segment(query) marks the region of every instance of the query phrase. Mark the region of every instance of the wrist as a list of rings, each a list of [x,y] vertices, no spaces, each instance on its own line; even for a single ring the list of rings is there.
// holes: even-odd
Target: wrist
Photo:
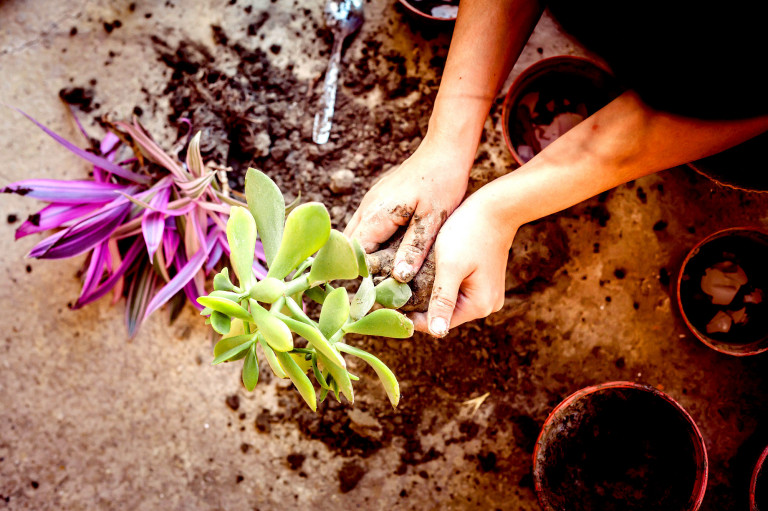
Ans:
[[[449,154],[469,172],[474,161],[490,106],[487,102],[477,99],[467,99],[453,98],[448,106],[443,102],[438,101],[431,115],[424,141],[444,153]]]

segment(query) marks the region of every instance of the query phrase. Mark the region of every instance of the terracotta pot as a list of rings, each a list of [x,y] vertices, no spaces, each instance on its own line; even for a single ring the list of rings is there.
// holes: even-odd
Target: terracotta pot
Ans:
[[[754,227],[736,227],[715,232],[699,242],[688,254],[682,264],[678,277],[676,294],[678,307],[685,323],[692,333],[707,346],[721,353],[737,356],[748,356],[760,354],[768,350],[768,268],[765,263],[768,259],[768,232]],[[742,267],[749,280],[736,295],[731,305],[725,306],[713,305],[711,297],[701,290],[701,280],[706,270],[721,261],[732,261]],[[739,308],[739,304],[744,305],[748,320],[739,331],[732,330],[727,333],[707,333],[707,325],[719,311],[735,310]],[[744,302],[746,292],[754,288],[761,289],[763,302],[747,306]]]
[[[762,453],[755,466],[752,474],[749,493],[750,511],[768,511],[767,503],[768,505],[768,464],[765,463],[768,458],[768,446]],[[763,507],[758,507],[761,503]]]
[[[764,193],[768,192],[768,169],[765,168],[764,159],[765,148],[768,147],[768,131],[737,146],[706,158],[689,163],[688,166],[719,185],[744,191]]]
[[[562,55],[543,59],[525,69],[510,86],[503,103],[502,126],[505,143],[518,164],[522,165],[540,151],[532,128],[530,108],[519,104],[530,93],[539,90],[546,91],[547,98],[552,97],[555,105],[560,105],[564,113],[580,104],[584,106],[583,113],[571,112],[572,120],[560,117],[560,122],[572,122],[579,117],[585,118],[603,107],[621,92],[610,71],[598,62],[584,57]],[[532,154],[520,154],[518,148],[524,145],[532,148]],[[544,105],[549,104],[549,100],[539,96]],[[564,104],[563,99],[567,100],[569,105]]]
[[[650,386],[621,381],[606,383],[581,389],[564,400],[549,415],[538,438],[534,452],[534,482],[540,504],[545,511],[596,511],[615,510],[696,511],[701,504],[707,486],[708,472],[707,453],[701,433],[690,415],[670,396]]]
[[[398,0],[407,10],[421,18],[428,20],[437,21],[447,22],[445,21],[455,21],[457,16],[447,17],[443,17],[435,16],[417,8],[416,6],[420,3],[416,0]]]

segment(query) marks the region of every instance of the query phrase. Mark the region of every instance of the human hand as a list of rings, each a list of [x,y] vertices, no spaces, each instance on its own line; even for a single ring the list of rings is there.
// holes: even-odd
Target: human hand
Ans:
[[[447,220],[440,231],[435,242],[436,274],[428,312],[410,314],[416,330],[427,332],[436,337],[444,337],[450,328],[475,319],[484,317],[501,309],[504,301],[506,267],[512,242],[518,227],[500,219],[494,212],[493,203],[482,188],[467,199]]]
[[[459,148],[449,148],[425,138],[417,150],[395,170],[387,174],[369,190],[343,233],[351,238],[357,238],[367,253],[375,251],[379,245],[391,237],[400,226],[409,225],[395,256],[392,275],[399,281],[408,282],[418,272],[428,253],[441,226],[462,200],[466,191],[469,173],[472,163],[471,157],[461,157]]]

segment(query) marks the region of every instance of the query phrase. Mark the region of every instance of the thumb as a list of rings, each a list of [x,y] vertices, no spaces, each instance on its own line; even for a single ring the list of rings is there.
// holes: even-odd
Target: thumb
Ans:
[[[435,279],[428,309],[427,316],[427,328],[429,333],[436,337],[446,337],[451,324],[451,320],[455,309],[460,286],[463,279],[454,267],[437,265]]]

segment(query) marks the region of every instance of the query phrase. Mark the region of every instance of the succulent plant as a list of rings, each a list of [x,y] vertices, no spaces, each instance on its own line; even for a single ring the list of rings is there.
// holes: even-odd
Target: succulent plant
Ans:
[[[224,337],[214,346],[214,364],[243,359],[242,382],[249,391],[254,389],[259,377],[258,350],[277,377],[290,379],[313,411],[317,406],[316,388],[307,373],[312,375],[320,391],[320,403],[331,391],[339,401],[341,394],[354,403],[352,381],[359,379],[348,371],[344,354],[360,358],[372,367],[381,381],[392,405],[397,407],[400,397],[399,386],[394,374],[380,359],[363,350],[344,343],[346,333],[408,339],[413,333],[413,324],[407,317],[393,309],[403,305],[411,296],[408,286],[389,279],[375,286],[369,273],[365,254],[357,240],[349,240],[340,232],[333,229],[327,209],[320,203],[310,202],[286,209],[283,196],[276,184],[265,174],[254,169],[247,169],[245,191],[248,208],[233,206],[226,227],[231,263],[237,278],[237,285],[232,282],[227,267],[214,277],[214,291],[198,299],[209,324]],[[260,278],[252,269],[258,234],[263,247],[268,273]],[[331,281],[358,279],[362,280],[354,296],[350,298],[345,287],[333,287]],[[307,298],[322,305],[317,321],[309,317],[303,304]],[[294,334],[307,341],[301,347],[294,339]],[[372,310],[377,299],[385,307]]]

